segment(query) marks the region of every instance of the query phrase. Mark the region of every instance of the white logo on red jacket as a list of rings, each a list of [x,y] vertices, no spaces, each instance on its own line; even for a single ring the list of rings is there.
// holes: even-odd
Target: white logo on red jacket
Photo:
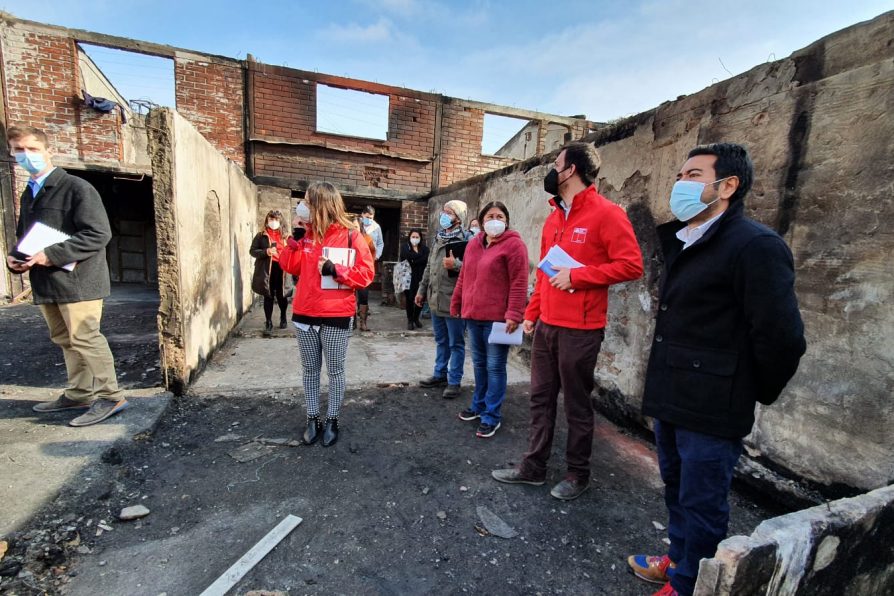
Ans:
[[[586,238],[588,230],[589,229],[581,227],[577,227],[573,229],[571,240],[572,243],[578,243],[582,244],[586,242]]]

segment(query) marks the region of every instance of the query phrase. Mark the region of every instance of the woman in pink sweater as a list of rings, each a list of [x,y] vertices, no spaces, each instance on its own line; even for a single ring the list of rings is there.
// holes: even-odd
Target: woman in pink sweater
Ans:
[[[518,232],[509,229],[509,211],[502,202],[490,202],[480,211],[478,219],[483,225],[484,232],[469,240],[465,253],[463,265],[451,302],[451,316],[460,316],[465,320],[470,342],[475,381],[475,388],[471,406],[459,414],[460,419],[467,421],[481,419],[475,436],[482,438],[492,437],[501,425],[501,407],[506,393],[508,345],[488,343],[488,338],[495,322],[505,323],[507,333],[513,332],[522,321],[525,308],[528,276],[528,260],[527,249]]]

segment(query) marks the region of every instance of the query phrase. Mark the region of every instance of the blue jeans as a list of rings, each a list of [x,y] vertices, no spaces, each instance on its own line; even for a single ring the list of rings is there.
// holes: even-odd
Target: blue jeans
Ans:
[[[434,370],[434,376],[440,378],[446,377],[450,385],[459,385],[462,379],[465,354],[465,345],[464,338],[465,324],[462,319],[450,317],[443,317],[431,312],[432,325],[436,344],[436,352]]]
[[[669,512],[668,534],[670,541],[669,558],[678,565],[670,583],[679,594],[688,596],[692,594],[698,573],[700,559],[713,557],[720,541],[724,539],[728,530],[729,512],[728,495],[735,466],[743,450],[741,439],[722,438],[688,430],[672,424],[655,420],[655,433],[660,472],[665,485],[665,501]]]
[[[472,397],[471,410],[480,414],[482,423],[492,425],[496,425],[501,422],[501,407],[505,397],[507,382],[507,359],[510,346],[503,344],[489,344],[488,340],[493,323],[484,321],[466,320],[473,363],[475,387]]]

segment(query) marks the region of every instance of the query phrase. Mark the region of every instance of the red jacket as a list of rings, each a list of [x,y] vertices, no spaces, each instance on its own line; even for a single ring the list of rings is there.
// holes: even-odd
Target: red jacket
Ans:
[[[279,263],[284,272],[298,276],[293,305],[293,313],[313,317],[340,317],[353,316],[356,310],[354,290],[367,287],[373,280],[373,260],[368,244],[359,231],[355,230],[351,231],[351,246],[356,252],[355,261],[352,267],[336,265],[337,274],[335,280],[351,289],[321,289],[321,275],[317,266],[324,247],[348,247],[348,230],[339,224],[334,224],[329,227],[322,243],[316,241],[310,228],[303,239],[297,242],[290,238],[279,254]]]
[[[527,249],[520,235],[515,230],[507,230],[485,247],[484,242],[485,234],[481,233],[470,239],[464,253],[463,264],[451,301],[451,315],[479,321],[504,321],[508,319],[518,323],[522,322],[527,293],[528,263]]]
[[[642,256],[630,222],[624,210],[600,195],[592,185],[574,197],[567,219],[564,210],[551,200],[554,209],[544,223],[541,239],[541,260],[553,245],[557,244],[573,258],[585,266],[570,270],[572,292],[559,290],[550,285],[548,276],[537,269],[535,290],[525,313],[525,319],[535,321],[539,319],[550,325],[580,329],[596,329],[605,328],[609,285],[639,278],[643,272]]]

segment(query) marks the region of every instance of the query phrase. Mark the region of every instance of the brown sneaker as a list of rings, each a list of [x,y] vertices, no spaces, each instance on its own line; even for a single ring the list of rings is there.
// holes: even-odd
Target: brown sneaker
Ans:
[[[551,496],[558,499],[568,501],[576,499],[589,488],[589,481],[581,481],[575,478],[567,477],[555,486],[550,491]]]
[[[100,422],[129,407],[127,400],[123,398],[117,401],[113,400],[100,398],[94,401],[87,412],[70,421],[69,425],[75,427],[80,427],[92,425]]]
[[[512,468],[508,469],[500,469],[492,471],[492,478],[499,482],[513,484],[527,484],[537,486],[543,485],[545,483],[545,479],[538,479],[524,475],[516,468]]]
[[[86,409],[92,405],[88,402],[80,402],[69,399],[63,394],[55,400],[50,402],[42,402],[33,406],[32,410],[39,413],[46,413],[64,411]]]
[[[635,576],[646,581],[654,583],[663,584],[669,582],[675,571],[676,566],[667,555],[660,556],[638,555],[630,555],[627,560],[629,566]]]

